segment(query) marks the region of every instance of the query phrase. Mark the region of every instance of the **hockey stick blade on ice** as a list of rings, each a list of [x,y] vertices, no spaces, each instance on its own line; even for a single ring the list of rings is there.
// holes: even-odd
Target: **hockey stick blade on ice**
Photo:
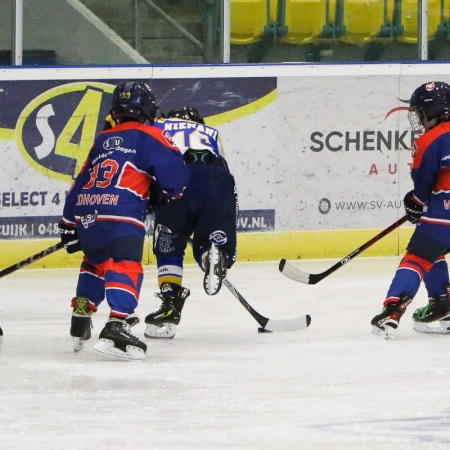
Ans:
[[[278,331],[296,331],[305,329],[311,324],[311,318],[309,315],[305,315],[290,319],[278,320],[270,319],[262,315],[253,308],[226,277],[221,280],[222,282],[227,288],[239,301],[257,322],[261,327],[260,332],[270,331],[268,332]],[[192,239],[187,240],[192,247]]]
[[[264,330],[273,332],[286,331],[296,331],[305,329],[311,324],[311,318],[309,315],[305,315],[290,319],[279,319],[281,320],[270,319],[262,315],[254,309],[231,283],[226,277],[221,281],[228,289],[239,301],[241,303]]]
[[[62,242],[60,242],[47,248],[36,254],[31,256],[0,271],[0,278],[12,273],[36,261],[57,251],[63,248]]]
[[[349,262],[365,250],[370,247],[391,232],[407,221],[407,217],[406,215],[388,227],[377,235],[342,259],[337,263],[323,272],[316,274],[311,274],[303,271],[295,267],[285,259],[281,259],[279,265],[279,269],[282,274],[291,279],[306,284],[316,284]]]

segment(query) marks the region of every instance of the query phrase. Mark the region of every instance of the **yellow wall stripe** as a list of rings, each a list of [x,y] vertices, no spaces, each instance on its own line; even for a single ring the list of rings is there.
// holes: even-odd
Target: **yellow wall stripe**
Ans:
[[[0,140],[15,140],[15,130],[13,129],[0,128]]]
[[[238,238],[238,262],[277,260],[284,258],[289,260],[304,259],[332,258],[341,259],[382,231],[378,229],[363,230],[308,231],[288,232],[252,233],[239,233]],[[2,270],[58,242],[57,240],[16,240],[14,241],[0,241],[0,250],[2,257]],[[402,227],[382,239],[364,252],[360,256],[396,256],[404,253],[414,227]],[[34,263],[26,267],[36,268],[78,267],[81,261],[81,252],[69,256],[63,249]],[[144,265],[155,265],[155,258],[151,250],[151,238],[146,244],[143,261]],[[186,254],[186,263],[193,263],[192,252],[188,247]]]

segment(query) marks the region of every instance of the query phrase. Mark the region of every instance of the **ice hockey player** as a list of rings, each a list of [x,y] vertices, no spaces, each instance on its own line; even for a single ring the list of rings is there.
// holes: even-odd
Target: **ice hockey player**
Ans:
[[[419,289],[422,279],[429,295],[428,305],[415,311],[413,315],[413,328],[420,332],[450,333],[450,292],[448,267],[444,257],[450,247],[450,218],[448,209],[450,204],[450,86],[443,82],[429,82],[417,88],[411,96],[408,116],[413,130],[422,133],[415,143],[413,154],[413,164],[411,173],[414,189],[406,194],[404,201],[405,210],[409,220],[416,227],[407,247],[407,251],[400,263],[387,294],[382,313],[374,317],[371,322],[374,332],[388,338],[393,337],[393,330],[397,329],[400,320]]]
[[[145,317],[146,329],[144,333],[147,338],[174,338],[185,301],[190,294],[189,289],[182,287],[183,271],[183,262],[186,248],[192,234],[193,255],[204,273],[204,288],[207,294],[214,295],[219,292],[226,272],[236,261],[236,229],[238,209],[237,193],[234,179],[225,160],[218,130],[206,125],[196,108],[188,107],[171,110],[163,121],[159,121],[155,123],[171,135],[176,144],[181,150],[190,173],[190,181],[182,198],[155,212],[153,243],[153,250],[157,260],[159,293],[155,294],[162,300],[161,308]]]
[[[73,308],[70,333],[74,340],[74,351],[80,351],[91,336],[91,317],[105,297],[110,308],[110,316],[94,347],[98,352],[126,359],[144,359],[147,346],[130,332],[130,327],[139,321],[134,313],[137,306],[143,277],[142,258],[145,233],[144,222],[147,212],[148,203],[154,200],[148,195],[152,185],[157,185],[159,193],[166,199],[177,199],[181,197],[188,182],[189,174],[180,151],[162,130],[152,126],[156,109],[155,96],[147,84],[133,81],[123,81],[114,88],[110,115],[116,123],[111,129],[101,132],[95,140],[85,163],[67,195],[60,227],[62,243],[70,254],[82,249],[84,256],[80,270],[75,296],[72,301]]]

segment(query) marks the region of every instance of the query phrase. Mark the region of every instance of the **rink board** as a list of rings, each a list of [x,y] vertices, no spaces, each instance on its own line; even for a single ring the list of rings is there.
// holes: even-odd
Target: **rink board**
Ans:
[[[371,239],[382,230],[378,229],[370,229],[366,230],[316,231],[272,233],[244,233],[238,235],[238,262],[276,260],[283,258],[291,260],[302,259],[331,258],[342,258]],[[0,270],[25,259],[58,242],[57,240],[42,240],[0,241],[0,251],[2,255],[2,266]],[[363,256],[395,256],[403,254],[412,231],[412,227],[404,226],[384,238],[362,253]],[[80,262],[81,254],[68,255],[63,249],[29,265],[30,268],[38,268],[77,267]],[[151,248],[152,241],[150,237],[146,243],[143,260],[143,265],[151,265],[156,263]],[[193,263],[192,252],[188,248],[186,255],[185,263]]]
[[[0,167],[0,248],[4,267],[58,240],[58,223],[61,217],[65,196],[109,110],[112,90],[119,79],[147,79],[158,97],[162,111],[193,102],[205,117],[206,123],[219,129],[230,168],[235,178],[239,196],[239,239],[238,258],[242,261],[313,258],[341,258],[399,219],[404,214],[402,197],[412,188],[410,149],[415,137],[407,119],[407,107],[401,99],[408,98],[417,86],[432,79],[450,81],[450,65],[445,63],[422,64],[406,63],[402,64],[353,64],[313,65],[297,64],[158,67],[150,65],[126,67],[2,69],[0,86],[5,114],[0,115],[0,141],[3,157]],[[403,236],[410,235],[405,225],[399,233],[393,233],[363,254],[375,256],[393,256],[404,247]],[[51,258],[62,259],[58,264],[67,264],[62,252],[41,263],[50,265]],[[147,251],[144,263],[152,263],[152,257]]]

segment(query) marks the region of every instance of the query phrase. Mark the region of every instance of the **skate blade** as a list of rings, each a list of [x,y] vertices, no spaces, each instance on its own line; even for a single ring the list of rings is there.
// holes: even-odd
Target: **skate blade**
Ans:
[[[145,352],[141,349],[137,347],[133,346],[126,346],[127,351],[125,352],[115,347],[113,341],[105,339],[100,339],[94,346],[93,348],[96,352],[115,357],[120,359],[127,360],[141,360],[145,358]]]
[[[73,337],[73,348],[75,353],[76,353],[83,350],[86,340],[81,339],[77,337]]]
[[[395,336],[393,332],[394,332],[395,329],[387,325],[386,325],[384,329],[379,328],[375,326],[373,326],[372,331],[372,335],[380,339],[387,340],[395,340]]]
[[[220,253],[216,246],[212,243],[210,251],[208,255],[209,261],[209,269],[204,278],[204,288],[205,292],[209,295],[216,295],[219,291],[222,284],[222,280],[221,273],[217,274],[216,271],[218,268],[219,263]]]
[[[160,327],[153,325],[147,324],[144,334],[145,337],[151,339],[174,339],[176,332],[176,325],[174,324],[167,323]]]
[[[418,332],[422,333],[433,334],[450,334],[450,320],[440,320],[436,321],[427,323],[421,322],[413,322],[413,329]]]

